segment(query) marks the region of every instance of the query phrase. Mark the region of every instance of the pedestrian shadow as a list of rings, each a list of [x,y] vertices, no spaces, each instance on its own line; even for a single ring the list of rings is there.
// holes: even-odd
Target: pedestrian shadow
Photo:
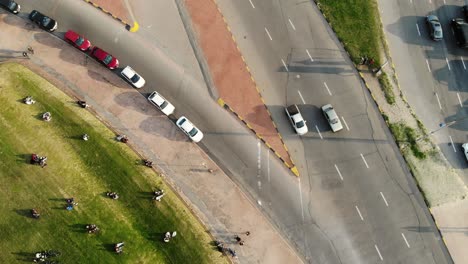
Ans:
[[[71,224],[70,226],[69,224],[69,228],[73,231],[71,232],[80,233],[87,233],[86,226],[88,224]]]
[[[99,249],[102,250],[112,252],[116,253],[115,252],[115,247],[116,243],[104,243],[100,245],[103,246]]]
[[[32,216],[31,209],[14,209],[13,211],[19,215],[23,217],[34,219],[36,219]]]
[[[26,262],[33,262],[31,261],[35,258],[35,254],[33,253],[21,251],[19,252],[13,252],[10,254],[17,255],[16,260]]]
[[[29,153],[27,154],[18,154],[16,155],[17,159],[17,163],[23,163],[30,164],[31,158],[31,154]]]

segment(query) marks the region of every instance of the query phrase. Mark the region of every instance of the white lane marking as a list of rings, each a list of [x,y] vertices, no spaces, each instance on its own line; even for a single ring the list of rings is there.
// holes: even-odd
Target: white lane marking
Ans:
[[[420,30],[418,24],[416,24],[417,31],[419,36],[421,36]]]
[[[364,219],[358,207],[359,206],[355,206],[356,209],[362,221],[364,221]]]
[[[312,63],[313,61],[314,63],[314,61],[307,48],[306,51]]]
[[[255,10],[255,7],[252,1],[253,0],[249,0],[250,3],[253,9],[254,8]]]
[[[381,191],[380,194],[385,203],[387,207],[389,206],[387,201],[383,193]]]
[[[330,96],[332,95],[331,91],[329,89],[327,84],[326,83],[325,81],[324,84]]]
[[[299,189],[300,197],[301,211],[302,215],[302,219],[303,221],[305,220],[304,211],[302,196],[302,191],[300,179],[299,177],[298,181]]]
[[[270,40],[272,40],[272,38],[267,28],[265,26],[265,30]]]
[[[452,146],[455,153],[457,152],[455,147],[451,136],[449,136],[450,141]]]
[[[343,121],[343,122],[345,125],[348,131],[350,130],[343,116],[341,117]]]
[[[404,234],[402,232],[401,234],[408,248],[410,248],[410,246]]]
[[[431,72],[431,71],[428,60],[426,58],[427,69],[428,67],[429,72]]]
[[[318,133],[321,139],[323,139],[323,138],[317,125],[315,126]]]
[[[446,4],[446,0],[442,1],[445,3],[443,4]]]
[[[307,104],[306,103],[300,91],[298,89],[298,93],[303,103],[303,104]]]
[[[377,245],[375,245],[375,248],[380,258],[380,260],[384,261],[383,260],[383,258],[381,254]]]
[[[463,107],[463,105],[459,94],[457,91],[457,96],[460,106]]]
[[[288,73],[289,71],[289,70],[284,60],[282,59],[281,58],[282,63],[285,68]]]
[[[271,179],[270,176],[270,166],[269,161],[270,155],[270,151],[267,151],[267,173],[268,181],[269,183]]]
[[[257,202],[261,207],[262,205],[262,201],[261,200],[257,200]]]
[[[446,61],[449,71],[451,70],[450,64],[447,58],[446,57]]]
[[[335,168],[337,171],[341,180],[343,181],[343,178],[341,173],[339,169],[335,163],[334,167],[335,165]]]
[[[461,58],[460,56],[462,64],[465,70],[466,70],[466,67],[462,56]]]
[[[260,177],[261,177],[261,144],[259,140],[257,143],[257,162],[257,169],[258,187],[260,191],[262,188]]]
[[[296,30],[296,29],[292,21],[290,20],[292,19],[288,19],[290,24],[294,31]]]
[[[362,153],[360,155],[365,164],[368,169],[369,167]]]
[[[439,106],[440,110],[442,110],[442,108],[440,100],[438,95],[436,92],[436,96]]]

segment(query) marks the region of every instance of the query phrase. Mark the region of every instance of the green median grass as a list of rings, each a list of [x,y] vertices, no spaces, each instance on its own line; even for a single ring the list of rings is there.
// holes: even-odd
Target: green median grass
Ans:
[[[141,165],[140,158],[124,144],[114,140],[115,135],[88,111],[77,106],[75,102],[51,84],[19,64],[8,63],[0,65],[0,174],[0,243],[3,252],[0,256],[0,263],[17,263],[23,261],[32,262],[34,252],[50,249],[57,250],[63,254],[57,259],[60,263],[228,263],[227,259],[214,250],[209,236],[202,226],[182,202],[162,181],[152,170]],[[48,165],[44,168],[29,163],[31,153],[48,156]],[[153,202],[151,191],[157,187],[168,192],[161,202]],[[84,225],[91,223],[97,224],[101,230],[99,234],[86,234]],[[65,211],[65,198],[74,197],[78,204],[73,211]],[[125,241],[124,254],[118,255],[113,252],[113,244]],[[177,231],[177,236],[165,244],[162,239],[166,231]],[[118,192],[121,197],[117,200],[110,200],[104,193],[110,190]],[[21,100],[30,94],[38,103],[32,105],[25,105]],[[30,208],[37,208],[41,214],[41,219],[30,218]],[[52,121],[46,122],[41,120],[40,115],[47,111],[52,113]],[[90,137],[90,141],[83,141],[80,136],[86,132]]]
[[[365,56],[374,59],[376,66],[381,64],[379,53],[379,44],[382,34],[381,34],[378,10],[376,0],[315,0],[321,10],[329,22],[339,38],[344,44],[345,48],[349,53],[355,63],[360,63],[360,58]]]

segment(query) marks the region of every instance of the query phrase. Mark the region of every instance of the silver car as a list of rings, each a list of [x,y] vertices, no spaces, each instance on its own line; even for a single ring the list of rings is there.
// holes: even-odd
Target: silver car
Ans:
[[[327,104],[322,107],[322,111],[330,126],[333,132],[337,132],[343,129],[343,127],[339,118],[331,104]]]
[[[437,16],[433,15],[430,15],[426,17],[426,22],[429,28],[429,30],[430,36],[433,40],[438,41],[443,39],[443,33],[441,25],[439,20]]]

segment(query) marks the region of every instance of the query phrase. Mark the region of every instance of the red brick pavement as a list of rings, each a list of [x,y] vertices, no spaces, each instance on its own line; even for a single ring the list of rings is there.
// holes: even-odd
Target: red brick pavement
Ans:
[[[203,51],[210,69],[210,72],[221,99],[229,105],[243,120],[249,124],[258,136],[262,137],[276,154],[281,157],[284,162],[288,166],[294,166],[289,154],[275,126],[252,77],[232,36],[216,4],[213,0],[185,0],[186,6],[190,14],[194,28],[197,34],[199,43]],[[294,167],[292,170],[297,176],[297,172]]]

